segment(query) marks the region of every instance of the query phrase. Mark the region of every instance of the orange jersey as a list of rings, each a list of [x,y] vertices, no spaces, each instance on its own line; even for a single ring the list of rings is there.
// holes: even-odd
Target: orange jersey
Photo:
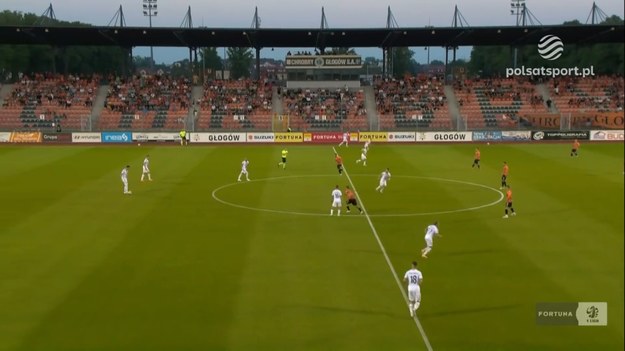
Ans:
[[[509,167],[507,164],[503,166],[502,174],[506,176],[508,176],[509,171]]]
[[[509,188],[506,193],[506,198],[508,203],[511,203],[512,201],[512,192]]]
[[[349,189],[346,189],[345,192],[347,198],[350,199],[354,199],[355,197],[355,195],[353,191]]]
[[[342,164],[342,160],[341,156],[337,155],[335,158],[335,160],[337,164],[337,165],[341,165]]]
[[[574,141],[572,147],[574,149],[578,149],[580,147],[580,143],[578,141]]]
[[[476,160],[480,160],[481,154],[479,150],[476,150],[475,153],[475,158]]]

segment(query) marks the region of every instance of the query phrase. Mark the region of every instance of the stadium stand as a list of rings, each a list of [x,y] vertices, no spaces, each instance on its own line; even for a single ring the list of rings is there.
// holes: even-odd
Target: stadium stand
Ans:
[[[111,82],[104,109],[100,115],[98,127],[103,130],[128,129],[143,130],[152,129],[157,130],[178,129],[184,126],[184,121],[189,112],[191,85],[188,79],[175,79],[165,75],[136,75],[126,79],[120,78],[109,79]]]
[[[491,128],[506,129],[519,127],[520,117],[538,114],[544,114],[549,112],[543,97],[537,90],[534,84],[527,79],[515,78],[504,79],[497,78],[493,79],[468,79],[454,82],[454,91],[458,101],[460,112],[466,123],[467,129],[478,129]]]
[[[284,91],[283,104],[283,111],[290,116],[290,126],[296,130],[364,130],[368,127],[367,112],[365,108],[365,96],[363,90],[339,88],[341,89],[290,89]]]
[[[199,129],[222,129],[229,130],[244,129],[271,130],[272,85],[266,83],[250,80],[222,80],[207,82],[204,86],[204,95],[199,104],[200,108],[197,125]]]
[[[19,81],[13,85],[13,89],[4,102],[0,112],[0,125],[6,129],[31,129],[80,130],[84,128],[90,115],[99,82],[99,76],[78,76],[70,75],[66,76],[54,74],[36,74],[31,77],[23,75]]]
[[[623,94],[624,88],[623,77],[613,76],[600,76],[595,78],[578,78],[572,77],[555,79],[550,82],[550,93],[557,109],[562,113],[573,113],[589,111],[596,112],[623,111]]]
[[[431,76],[422,75],[415,77],[406,77],[400,80],[390,79],[379,79],[374,82],[376,103],[379,116],[380,116],[380,129],[449,129],[451,125],[447,100],[444,91],[444,84],[441,76]]]

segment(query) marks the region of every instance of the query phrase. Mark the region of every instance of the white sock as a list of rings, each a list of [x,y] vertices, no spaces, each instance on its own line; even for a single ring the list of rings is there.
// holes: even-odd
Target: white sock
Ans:
[[[419,307],[420,305],[420,301],[418,301],[414,304],[414,308],[415,312]]]
[[[331,215],[333,215],[333,211],[334,212],[332,208],[330,214]]]
[[[427,255],[431,250],[431,248],[430,247],[426,247],[424,250],[424,255]]]
[[[341,210],[339,209],[337,210],[338,216],[340,216]]]

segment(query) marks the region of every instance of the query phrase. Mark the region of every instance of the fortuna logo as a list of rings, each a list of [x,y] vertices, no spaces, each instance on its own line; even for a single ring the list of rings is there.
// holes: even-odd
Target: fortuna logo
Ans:
[[[538,314],[538,316],[549,317],[573,317],[573,313],[570,311],[539,311]]]
[[[541,57],[547,60],[555,60],[559,58],[562,54],[564,49],[564,45],[561,39],[554,35],[546,35],[539,40],[538,47],[538,51]]]
[[[594,319],[598,317],[599,313],[599,309],[595,306],[590,306],[586,311],[587,314],[589,318]]]

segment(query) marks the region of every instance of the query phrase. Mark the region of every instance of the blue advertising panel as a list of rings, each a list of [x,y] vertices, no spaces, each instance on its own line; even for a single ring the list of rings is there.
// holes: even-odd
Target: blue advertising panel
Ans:
[[[132,134],[133,133],[124,131],[125,132],[102,132],[102,143],[132,143]]]

